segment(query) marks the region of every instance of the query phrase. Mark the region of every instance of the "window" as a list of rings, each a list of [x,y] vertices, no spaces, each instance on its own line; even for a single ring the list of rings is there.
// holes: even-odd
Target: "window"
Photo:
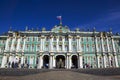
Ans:
[[[37,46],[38,50],[40,47],[39,43]]]
[[[83,41],[83,37],[82,36],[81,41]]]
[[[100,39],[101,38],[97,37],[97,41],[100,41]]]
[[[75,37],[73,37],[73,41],[75,41]]]
[[[89,44],[87,44],[86,50],[88,53],[89,49]]]
[[[32,51],[34,51],[34,44],[32,44]]]
[[[84,50],[84,44],[81,44],[82,48],[83,52]]]
[[[3,45],[5,41],[3,39]]]
[[[92,51],[95,51],[95,45],[93,43],[92,47]]]
[[[9,49],[11,47],[10,43],[9,45]]]
[[[56,45],[53,45],[53,50],[56,51]]]
[[[62,37],[59,37],[59,41],[62,41]]]
[[[12,41],[12,38],[10,38],[10,41]]]
[[[73,45],[73,51],[76,51],[76,47],[77,46]]]
[[[94,37],[92,37],[92,41],[94,41]]]
[[[38,41],[40,41],[40,37],[38,37]]]
[[[28,36],[27,41],[29,41],[29,37]]]
[[[26,48],[26,50],[28,50],[28,46],[29,47],[27,43]]]
[[[24,40],[23,36],[22,38],[22,42]]]
[[[23,46],[23,45],[20,46],[22,50]]]
[[[46,37],[46,41],[49,41],[49,37]]]
[[[87,40],[88,43],[88,37],[86,38]]]
[[[15,43],[14,48],[16,48],[16,44]]]
[[[46,47],[46,51],[50,50],[49,49],[47,44]]]
[[[112,51],[112,45],[109,45],[110,51]]]
[[[65,45],[65,51],[68,51],[68,47],[69,46]]]
[[[62,45],[59,45],[59,50],[62,51]]]
[[[69,38],[65,37],[65,41],[68,41],[68,39]]]
[[[35,41],[35,37],[33,37],[33,41]]]
[[[56,37],[54,37],[54,41],[56,41]]]

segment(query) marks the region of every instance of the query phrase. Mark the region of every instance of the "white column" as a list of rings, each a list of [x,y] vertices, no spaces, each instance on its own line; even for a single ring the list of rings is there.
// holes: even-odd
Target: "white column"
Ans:
[[[33,63],[34,57],[33,56],[31,57],[30,55],[30,62],[29,62],[31,69],[33,67]]]
[[[105,69],[107,67],[106,62],[106,57],[107,56],[103,55],[103,65]]]
[[[17,45],[16,51],[19,51],[20,49],[20,38],[18,38]]]
[[[111,38],[112,42],[113,52],[114,56],[115,66],[118,67],[119,67],[117,57],[116,53],[115,44],[113,38],[114,37]]]
[[[8,37],[6,41],[5,48],[6,51],[9,50],[9,44],[10,38]]]
[[[53,36],[51,34],[50,41],[50,51],[53,52]]]
[[[41,69],[43,65],[43,62],[42,55],[39,56],[38,67],[36,68]]]
[[[101,36],[101,42],[102,52],[105,52],[103,41],[103,38]]]
[[[12,52],[15,48],[14,47],[14,43],[16,39],[17,38],[13,37],[11,46],[11,50]]]
[[[10,69],[13,61],[13,55],[11,53],[9,56],[10,67]]]
[[[110,51],[108,40],[108,37],[106,37],[107,45],[107,49],[109,53]]]
[[[26,38],[24,37],[23,49],[22,50],[24,53],[26,42]]]
[[[115,54],[114,59],[115,63],[115,67],[119,67],[117,57]]]
[[[54,56],[50,55],[49,67],[51,70],[53,67],[53,57]]]
[[[41,42],[40,47],[40,51],[44,50],[42,49],[43,43],[42,44],[43,40],[41,36],[40,44]]]
[[[67,54],[66,61],[66,67],[68,70],[69,66],[68,68],[69,64],[68,60],[69,58]]]
[[[70,57],[69,55],[69,69],[71,69],[72,65],[71,55]]]
[[[102,35],[101,37],[101,44],[103,57],[103,65],[106,69],[106,62],[105,51],[103,41]]]
[[[69,52],[72,52],[72,44],[71,46],[72,43],[71,42],[72,40],[70,35],[68,36],[69,40]]]
[[[58,42],[56,43],[57,53],[59,50],[59,43],[58,45],[59,39],[57,35],[56,39],[57,37],[56,41]]]
[[[95,38],[95,46],[96,44],[95,48],[96,46],[96,51],[97,63],[97,67],[100,68],[100,62],[98,52],[99,52],[98,49],[98,43],[96,35]]]
[[[40,64],[41,59],[40,61],[40,55],[38,58],[38,62],[37,69],[41,69],[40,65],[41,63]]]
[[[78,68],[83,68],[83,62],[82,55],[79,55],[78,58]]]
[[[97,37],[95,35],[95,42],[96,48],[96,52],[98,52],[98,46]]]
[[[108,55],[108,59],[109,67],[111,67],[111,57],[112,56]]]
[[[65,47],[64,43],[65,41],[65,37],[63,37],[62,42],[63,43],[62,46],[62,51],[64,52],[65,51]]]
[[[2,59],[2,61],[1,68],[5,68],[7,61],[7,56],[5,54]]]
[[[53,67],[55,68],[56,67],[56,63],[55,54],[53,57]]]
[[[79,36],[77,36],[76,39],[77,44],[76,47],[77,45],[76,49],[77,47],[77,52],[79,52]]]
[[[21,61],[21,65],[24,64],[24,56],[22,54]]]
[[[81,38],[79,38],[78,41],[79,45],[78,46],[79,51],[82,52],[81,42]]]
[[[116,52],[115,45],[113,38],[111,38],[112,42],[113,52]]]
[[[100,68],[100,62],[99,55],[97,55],[97,67]]]
[[[42,40],[43,39],[42,44],[43,48],[42,46],[42,51],[46,50],[45,49],[44,46],[45,48],[45,37],[43,36]]]

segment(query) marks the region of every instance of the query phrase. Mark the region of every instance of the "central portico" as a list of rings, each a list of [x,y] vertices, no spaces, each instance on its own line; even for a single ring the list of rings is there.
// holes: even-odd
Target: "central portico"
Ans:
[[[83,65],[82,61],[80,61],[82,57],[78,57],[81,55],[77,54],[73,53],[74,54],[70,53],[52,53],[44,54],[44,52],[41,56],[41,53],[38,58],[39,58],[38,69],[45,68],[55,69],[56,68],[62,68],[71,69],[72,67],[75,68],[82,68],[82,63]]]
[[[83,68],[82,53],[81,45],[78,45],[80,44],[79,40],[80,42],[80,36],[77,36],[77,42],[79,44],[73,43],[75,44],[72,44],[72,36],[74,36],[70,33],[69,33],[70,31],[68,27],[66,26],[63,27],[62,25],[56,25],[51,31],[51,33],[45,35],[41,35],[41,40],[43,45],[44,44],[46,47],[47,48],[46,51],[45,51],[41,49],[41,52],[38,53],[39,57],[38,58],[39,62],[38,60],[38,66],[37,68],[39,69],[44,68],[48,68],[52,69],[57,68],[62,68],[71,69],[72,67],[75,68]],[[46,43],[45,45],[44,41],[45,39],[50,41],[50,43],[48,44]],[[75,45],[73,46],[77,45],[77,47],[73,47],[76,49],[72,49],[72,46]],[[43,28],[43,31],[45,31],[45,28]],[[49,47],[49,52],[48,50]],[[42,46],[41,48],[43,48]],[[78,51],[75,51],[76,50]]]

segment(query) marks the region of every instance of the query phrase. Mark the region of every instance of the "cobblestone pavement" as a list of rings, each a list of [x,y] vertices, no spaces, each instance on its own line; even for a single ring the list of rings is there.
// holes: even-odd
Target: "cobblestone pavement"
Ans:
[[[107,76],[100,76],[85,74],[76,72],[68,71],[52,71],[48,72],[45,72],[31,75],[21,76],[0,76],[0,80],[120,80],[120,75],[114,76],[109,76],[111,77]]]

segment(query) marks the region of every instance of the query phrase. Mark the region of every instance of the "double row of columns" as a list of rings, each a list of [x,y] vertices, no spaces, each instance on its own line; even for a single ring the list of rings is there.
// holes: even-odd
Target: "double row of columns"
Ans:
[[[104,42],[103,44],[103,39],[102,35],[101,35],[100,39],[102,51],[102,58],[103,64],[102,64],[105,69],[107,66],[106,62],[108,62],[109,68],[111,64],[111,60],[110,62],[111,58],[111,56],[110,55],[113,55],[113,59],[114,63],[113,61],[114,67],[119,67],[118,64],[118,62],[115,48],[115,44],[112,36],[111,39],[112,47],[113,51],[112,54],[110,54],[110,50],[108,41],[108,37],[107,36],[105,37],[107,45],[107,54],[105,53]],[[100,68],[100,55],[97,53],[99,52],[98,49],[98,43],[96,35],[95,37],[95,41],[96,51],[94,52],[96,52],[95,56],[96,54],[97,67]],[[106,60],[106,56],[108,59],[109,60]]]
[[[10,54],[12,53],[8,54],[4,53],[2,60],[1,68],[5,68],[7,65],[7,67],[11,65],[8,64],[12,64],[13,61],[15,64],[16,61],[19,62],[19,56],[16,54]],[[21,60],[20,64],[24,64],[24,56],[22,54],[21,59]]]

